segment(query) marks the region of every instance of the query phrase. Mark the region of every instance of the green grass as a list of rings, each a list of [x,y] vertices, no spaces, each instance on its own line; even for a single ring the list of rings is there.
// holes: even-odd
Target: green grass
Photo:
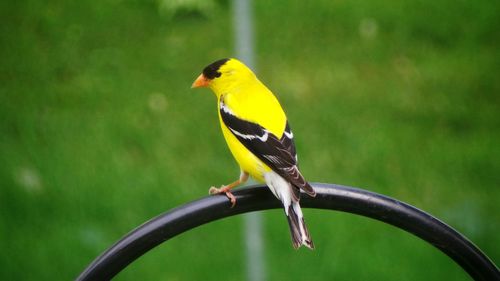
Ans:
[[[206,64],[234,54],[230,2],[217,0],[213,5],[163,6],[154,1],[91,1],[64,3],[57,1],[5,1],[0,4],[0,82],[0,280],[72,280],[95,257],[134,227],[166,210],[206,195],[208,187],[232,181],[239,172],[225,145],[217,123],[214,96],[207,91],[192,91],[188,87]],[[286,110],[295,133],[302,170],[309,180],[357,186],[397,198],[434,214],[470,238],[496,262],[500,262],[500,189],[500,106],[499,4],[489,1],[392,2],[324,1],[291,5],[286,1],[255,1],[256,54],[259,77],[278,95]],[[346,280],[468,280],[468,276],[453,261],[420,240],[388,225],[351,215],[315,210],[304,210],[317,250],[292,250],[286,221],[279,209],[264,214],[266,259],[269,280]],[[169,241],[138,260],[118,276],[116,280],[236,280],[245,277],[241,216],[208,224]]]

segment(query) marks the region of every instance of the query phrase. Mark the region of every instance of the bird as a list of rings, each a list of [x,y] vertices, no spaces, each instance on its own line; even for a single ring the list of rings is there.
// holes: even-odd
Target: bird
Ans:
[[[231,202],[231,207],[235,207],[236,199],[230,190],[248,181],[249,176],[260,182],[265,183],[271,191],[282,203],[290,229],[293,247],[297,249],[303,245],[314,250],[314,244],[305,223],[303,214],[299,203],[301,190],[309,196],[316,197],[316,192],[305,179],[299,170],[293,132],[283,109],[275,95],[259,80],[251,69],[235,58],[224,58],[207,65],[192,84],[192,88],[209,88],[216,95],[218,115],[223,135],[231,153],[240,167],[240,177],[235,181],[219,188],[211,187],[208,194],[225,194]]]

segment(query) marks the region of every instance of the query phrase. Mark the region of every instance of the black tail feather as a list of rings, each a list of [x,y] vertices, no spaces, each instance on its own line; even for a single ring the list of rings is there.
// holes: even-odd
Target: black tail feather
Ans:
[[[299,218],[299,217],[294,210],[292,203],[288,208],[288,215],[287,217],[290,229],[293,247],[297,249],[302,245],[304,245],[311,249],[314,249],[314,244],[312,240],[303,218]],[[306,237],[303,242],[302,235],[300,228],[301,223],[302,224],[304,231]]]

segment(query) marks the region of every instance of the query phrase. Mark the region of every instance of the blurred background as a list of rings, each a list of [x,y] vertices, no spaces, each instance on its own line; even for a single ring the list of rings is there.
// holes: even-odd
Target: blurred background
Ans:
[[[102,1],[0,1],[0,250],[0,280],[72,280],[100,253],[137,225],[167,210],[206,195],[209,187],[233,181],[240,173],[226,146],[217,121],[215,97],[207,90],[190,91],[190,85],[206,65],[220,58],[234,56],[234,33],[231,1],[156,1],[112,0]],[[254,1],[255,57],[259,77],[280,98],[294,130],[303,173],[309,181],[357,186],[400,199],[433,214],[466,235],[495,262],[500,263],[500,33],[500,1],[420,1],[281,1]],[[403,231],[375,221],[343,213],[305,209],[305,213],[317,250],[292,250],[287,223],[280,209],[263,213],[266,275],[269,280],[470,280],[466,273],[441,252]],[[175,238],[148,253],[117,276],[116,280],[241,280],[246,276],[242,216],[210,223]]]

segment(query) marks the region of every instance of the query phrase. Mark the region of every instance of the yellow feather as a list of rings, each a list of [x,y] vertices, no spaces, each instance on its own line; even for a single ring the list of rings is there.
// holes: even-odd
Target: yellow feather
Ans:
[[[286,124],[286,116],[281,106],[276,98],[268,88],[260,82],[251,70],[236,59],[231,59],[220,68],[221,76],[215,79],[211,82],[210,87],[217,97],[218,105],[223,98],[224,103],[238,118],[258,124],[279,138],[281,138],[284,132]],[[272,170],[254,155],[242,144],[238,140],[229,130],[223,122],[219,113],[219,118],[223,134],[231,152],[243,171],[247,172],[254,178],[259,181],[264,182],[263,173]]]

